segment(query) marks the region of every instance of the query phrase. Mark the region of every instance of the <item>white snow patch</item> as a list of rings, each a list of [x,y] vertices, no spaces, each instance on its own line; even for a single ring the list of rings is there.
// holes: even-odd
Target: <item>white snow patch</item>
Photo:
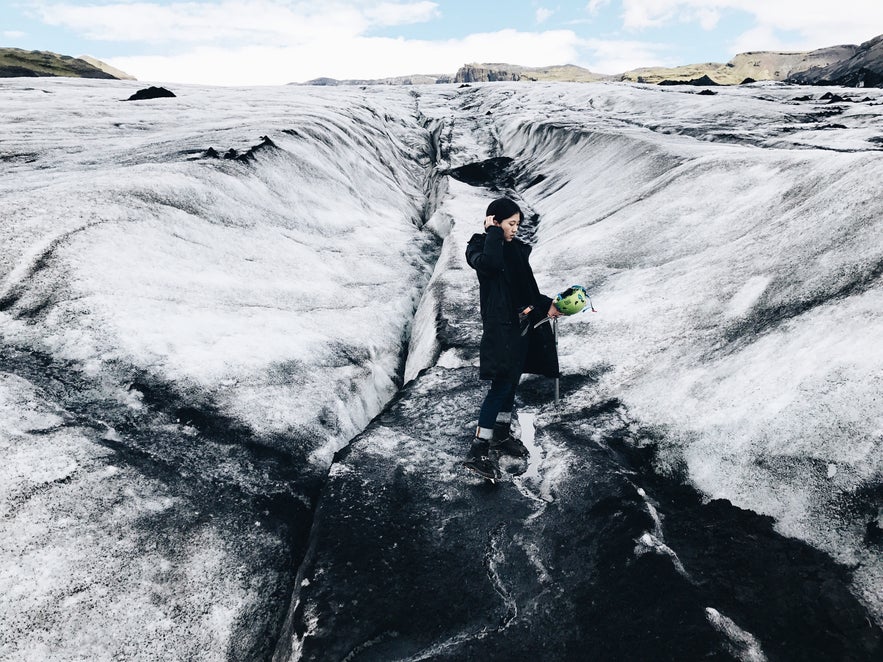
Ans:
[[[52,407],[29,382],[12,374],[0,372],[0,430],[11,436],[50,430],[61,426],[64,422],[62,412]]]
[[[767,658],[763,652],[759,641],[750,633],[740,628],[733,620],[711,607],[707,607],[705,611],[709,623],[728,639],[728,650],[741,662],[765,662]]]
[[[118,442],[122,441],[122,438],[116,430],[109,426],[101,436],[102,439],[110,441]]]
[[[523,419],[524,413],[519,412],[522,428],[522,440],[526,433],[529,437],[533,432],[533,439],[524,443],[532,451],[527,474],[516,478],[516,485],[532,498],[548,503],[555,501],[558,486],[567,482],[573,457],[566,447],[557,445],[551,436],[543,436],[542,445],[536,439],[536,414],[526,412],[527,418]],[[532,519],[542,514],[543,509],[539,508],[527,519]]]
[[[654,528],[653,535],[658,539],[663,540],[662,523],[658,511],[655,506],[651,501],[643,488],[637,488],[637,493],[641,496],[650,515],[654,523]]]
[[[435,364],[436,366],[451,369],[455,369],[467,366],[472,365],[472,361],[468,362],[461,357],[456,349],[449,349],[441,353]]]
[[[683,565],[676,553],[654,535],[646,531],[636,542],[636,546],[634,550],[635,555],[638,556],[651,552],[663,555],[669,557],[678,572],[689,579],[689,575]]]
[[[521,479],[524,480],[540,481],[539,469],[544,457],[543,449],[536,443],[535,426],[536,414],[527,410],[522,410],[518,412],[518,420],[521,430],[521,440],[530,453],[527,470],[521,475]]]
[[[758,275],[748,279],[745,283],[731,299],[726,309],[725,314],[730,317],[734,318],[743,316],[751,309],[767,288],[772,280],[771,276]]]

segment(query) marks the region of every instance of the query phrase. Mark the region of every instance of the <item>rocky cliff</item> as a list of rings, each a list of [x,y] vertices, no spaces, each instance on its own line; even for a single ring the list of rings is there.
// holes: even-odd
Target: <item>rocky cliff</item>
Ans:
[[[810,84],[835,84],[847,86],[883,86],[883,34],[860,45],[839,45],[803,52],[754,51],[738,54],[726,63],[705,62],[674,67],[643,67],[615,75],[598,74],[579,66],[569,65],[542,67],[528,67],[505,63],[472,63],[463,65],[455,74],[414,75],[370,80],[339,80],[324,78],[311,80],[306,84],[321,85],[402,85],[515,81],[572,82],[592,82],[610,80],[657,84],[695,83],[706,77],[719,85],[735,85],[745,82],[768,80]]]
[[[86,55],[82,55],[78,58],[118,79],[123,80],[137,80],[137,78],[100,60],[96,58]]]
[[[111,79],[133,78],[129,75],[114,69],[108,65],[93,58],[86,59],[63,55],[48,51],[30,51],[14,48],[0,48],[0,77],[36,77],[51,76]]]
[[[815,65],[808,69],[796,73],[789,77],[789,82],[808,84],[824,84],[839,85],[851,87],[883,87],[883,34],[859,45],[850,56],[830,63]]]
[[[381,78],[382,79],[337,79],[329,77],[322,77],[310,80],[303,84],[321,86],[356,85],[416,85],[425,84],[448,83],[453,82],[453,77],[449,74],[415,74],[405,76]]]
[[[545,67],[525,67],[517,65],[498,63],[473,63],[465,65],[458,70],[454,77],[454,82],[464,83],[473,82],[516,81],[544,81],[593,82],[601,80],[612,79],[612,77],[594,73],[585,68],[570,64]]]
[[[657,84],[663,81],[679,81],[688,82],[706,75],[719,84],[729,85],[742,83],[745,79],[783,81],[796,74],[817,67],[824,67],[847,60],[855,54],[860,47],[851,45],[824,48],[808,52],[778,52],[768,51],[748,52],[737,55],[727,63],[707,63],[693,64],[670,68],[657,68],[649,67],[632,70],[621,75],[621,80]]]
[[[608,76],[594,73],[584,68],[574,65],[564,65],[544,67],[528,67],[504,63],[472,63],[463,65],[455,74],[415,74],[404,76],[375,79],[349,79],[341,80],[325,77],[310,80],[304,84],[325,86],[344,85],[406,85],[514,81],[524,81],[593,82],[601,80],[616,80],[617,76]]]

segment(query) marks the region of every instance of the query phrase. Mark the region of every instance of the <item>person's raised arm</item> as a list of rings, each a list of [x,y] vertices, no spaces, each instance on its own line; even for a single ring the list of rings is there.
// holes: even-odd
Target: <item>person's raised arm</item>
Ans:
[[[495,221],[493,215],[485,218],[485,228],[486,234],[483,244],[479,241],[471,241],[467,247],[466,256],[468,264],[473,268],[484,273],[493,274],[501,272],[503,268],[503,231],[499,223]]]

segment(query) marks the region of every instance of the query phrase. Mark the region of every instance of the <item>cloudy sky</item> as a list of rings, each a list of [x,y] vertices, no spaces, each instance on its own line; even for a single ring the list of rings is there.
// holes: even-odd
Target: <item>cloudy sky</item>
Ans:
[[[371,78],[419,73],[453,73],[466,62],[504,62],[532,66],[572,63],[609,75],[641,66],[674,65],[708,61],[725,62],[737,53],[752,50],[806,50],[844,43],[861,43],[883,32],[883,0],[536,0],[503,2],[474,0],[399,1],[195,0],[0,0],[0,45],[97,57],[145,81],[237,85],[285,84],[325,76],[337,78]]]

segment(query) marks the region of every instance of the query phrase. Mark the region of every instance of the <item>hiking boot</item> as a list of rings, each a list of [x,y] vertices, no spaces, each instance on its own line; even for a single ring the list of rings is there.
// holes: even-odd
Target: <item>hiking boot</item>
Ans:
[[[503,440],[511,435],[511,422],[502,422],[498,421],[494,424],[492,441],[498,442]]]
[[[490,448],[491,453],[497,453],[514,457],[523,458],[529,456],[529,451],[520,440],[511,436],[509,436],[500,441],[492,441]]]
[[[513,411],[509,422],[503,422],[497,421],[494,425],[493,434],[493,438],[497,440],[503,440],[506,436],[511,436],[517,439],[521,439],[521,426],[517,415]]]
[[[500,480],[502,475],[496,462],[489,457],[485,456],[479,458],[467,460],[463,462],[463,467],[469,470],[488,480],[495,481]]]
[[[489,442],[476,437],[473,439],[471,447],[466,460],[463,463],[464,468],[470,470],[488,480],[495,481],[501,479],[501,474],[498,464],[489,454]]]
[[[520,440],[512,434],[512,426],[507,422],[498,422],[494,424],[493,433],[493,438],[490,444],[490,450],[502,454],[509,455],[515,457],[528,457],[529,451]]]

